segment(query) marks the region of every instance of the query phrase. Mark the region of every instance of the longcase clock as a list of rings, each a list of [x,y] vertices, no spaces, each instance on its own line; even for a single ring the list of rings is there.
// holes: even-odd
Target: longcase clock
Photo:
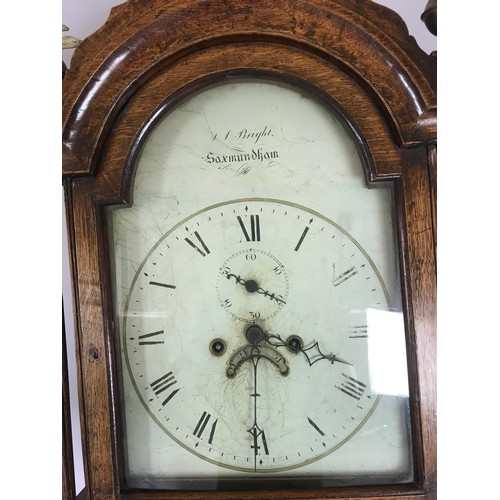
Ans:
[[[436,125],[435,57],[422,52],[396,13],[369,1],[338,0],[230,1],[131,1],[114,8],[106,24],[78,47],[63,83],[63,175],[69,232],[87,499],[273,498],[436,498],[435,352],[435,189]]]

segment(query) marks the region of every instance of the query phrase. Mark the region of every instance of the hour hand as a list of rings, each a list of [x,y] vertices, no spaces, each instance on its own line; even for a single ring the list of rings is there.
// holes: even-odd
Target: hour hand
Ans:
[[[267,334],[267,342],[275,347],[279,347],[284,346],[293,352],[298,353],[303,353],[307,359],[310,366],[321,360],[328,360],[331,364],[340,363],[352,366],[354,365],[352,363],[332,353],[328,354],[323,353],[317,341],[305,348],[301,338],[296,335],[292,335],[284,341],[280,336],[269,334]]]
[[[331,364],[338,363],[346,364],[352,366],[352,363],[345,360],[332,353],[328,354],[324,354],[321,350],[317,341],[313,345],[307,348],[302,348],[301,352],[305,355],[308,360],[310,367],[315,363],[324,359],[330,361]]]

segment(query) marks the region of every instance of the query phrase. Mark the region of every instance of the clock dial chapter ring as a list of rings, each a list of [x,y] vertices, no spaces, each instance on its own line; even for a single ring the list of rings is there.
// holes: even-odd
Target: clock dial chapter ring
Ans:
[[[200,458],[221,466],[241,471],[265,473],[290,470],[316,461],[342,446],[362,427],[375,409],[378,399],[370,390],[365,340],[349,334],[349,315],[352,307],[387,307],[383,286],[370,259],[360,246],[338,225],[307,208],[282,201],[265,199],[245,199],[231,201],[206,208],[181,221],[160,239],[144,259],[131,286],[125,325],[125,356],[134,386],[144,406],[160,427],[179,444]],[[246,214],[247,206],[251,214],[259,214],[259,232],[252,233]],[[185,356],[172,356],[169,346],[177,342]],[[330,271],[333,260],[342,268],[332,276]],[[201,330],[199,320],[202,316],[207,319]],[[294,451],[290,452],[290,438],[294,443]],[[308,302],[305,297],[322,297]],[[241,225],[246,224],[248,240]]]

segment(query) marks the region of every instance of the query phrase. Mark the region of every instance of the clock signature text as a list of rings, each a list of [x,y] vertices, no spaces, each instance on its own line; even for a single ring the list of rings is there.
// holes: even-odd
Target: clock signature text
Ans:
[[[207,164],[216,166],[221,170],[226,170],[233,171],[236,175],[245,174],[254,166],[259,165],[272,167],[276,164],[275,160],[279,159],[280,155],[276,149],[267,147],[264,140],[266,138],[271,138],[274,136],[272,128],[266,125],[253,131],[244,127],[237,130],[230,129],[221,133],[217,132],[212,134],[212,142],[215,142],[213,149],[206,154],[203,159]],[[220,144],[225,149],[218,151]]]

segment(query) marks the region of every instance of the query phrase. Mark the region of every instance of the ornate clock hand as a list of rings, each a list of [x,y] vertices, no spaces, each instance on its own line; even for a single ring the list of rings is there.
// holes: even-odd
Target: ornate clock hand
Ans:
[[[334,362],[341,363],[353,366],[350,362],[346,361],[331,353],[329,354],[325,354],[320,350],[319,343],[316,341],[313,345],[307,348],[302,348],[301,350],[308,360],[310,366],[319,361],[323,359],[329,360],[333,364]],[[312,351],[310,350],[317,349],[317,353],[310,357],[307,351]]]
[[[253,367],[253,393],[249,395],[254,398],[253,407],[254,420],[251,428],[247,430],[253,437],[253,445],[250,445],[254,452],[254,469],[257,470],[257,457],[260,449],[259,442],[260,437],[262,440],[262,444],[265,455],[269,454],[267,443],[264,431],[258,426],[258,414],[257,399],[260,395],[257,388],[258,380],[258,364],[261,358],[261,352],[259,347],[254,343],[251,350],[251,359]],[[262,460],[260,462],[262,465]]]
[[[286,341],[283,341],[280,336],[272,334],[266,332],[265,335],[267,342],[274,347],[286,347],[296,353],[302,352],[307,359],[310,366],[324,359],[329,361],[333,364],[336,362],[353,366],[353,364],[341,358],[334,354],[324,354],[320,349],[318,341],[306,348],[303,345],[302,339],[299,337],[294,335],[289,337]],[[316,349],[316,353],[312,352]]]
[[[275,294],[268,291],[259,286],[259,285],[256,281],[252,279],[246,280],[242,278],[238,275],[231,273],[225,269],[223,271],[229,281],[231,278],[235,278],[235,283],[245,286],[245,288],[248,292],[252,293],[256,292],[263,295],[268,297],[272,300],[274,300],[281,303],[286,304],[285,300]]]
[[[258,286],[257,291],[259,294],[263,294],[264,296],[268,296],[271,300],[275,300],[284,304],[286,304],[286,302],[281,298],[275,295],[275,294],[263,289],[264,288],[259,287]]]

